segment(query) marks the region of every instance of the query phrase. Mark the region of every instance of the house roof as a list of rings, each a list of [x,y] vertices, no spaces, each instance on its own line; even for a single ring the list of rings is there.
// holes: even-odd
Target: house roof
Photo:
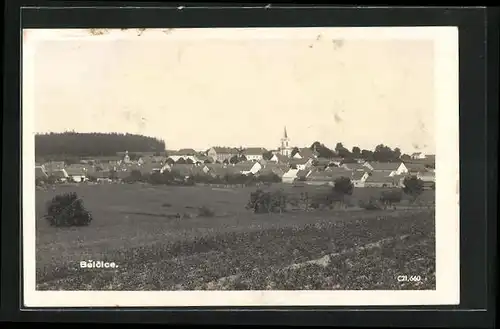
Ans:
[[[257,162],[249,161],[243,161],[231,166],[234,168],[239,171],[249,171],[256,163]]]
[[[398,169],[402,162],[369,162],[369,164],[373,169],[375,171],[393,171]]]
[[[84,176],[85,174],[85,172],[84,167],[70,165],[66,168],[65,168],[68,175],[71,176]]]
[[[275,157],[276,158],[278,163],[285,163],[290,162],[291,159],[288,157],[278,153],[276,154],[274,154],[271,158],[271,159]]]
[[[302,164],[306,164],[310,159],[311,158],[304,157],[300,159],[294,158],[290,159],[289,162],[290,164],[295,165]]]
[[[303,158],[311,158],[316,156],[318,154],[312,150],[308,148],[301,148],[298,150],[299,155]]]
[[[244,149],[243,152],[244,155],[261,155],[268,151],[264,148],[260,147],[251,147]]]
[[[359,171],[363,171],[368,170],[368,168],[362,164],[360,163],[346,163],[342,166],[348,170]]]
[[[366,182],[377,183],[392,183],[397,181],[402,177],[392,177],[387,175],[383,173],[377,172],[373,172],[366,180]]]
[[[42,166],[35,166],[35,177],[38,178],[44,178],[49,177]]]
[[[65,169],[58,169],[51,172],[50,175],[59,178],[67,178],[68,176],[68,175]]]
[[[148,174],[153,172],[153,170],[162,168],[162,165],[157,163],[144,163],[138,167],[138,170],[141,171],[142,174]]]
[[[105,171],[101,171],[95,172],[94,176],[97,178],[109,178],[110,176],[110,171],[108,170],[103,170]]]
[[[359,180],[364,176],[366,172],[362,171],[354,171],[352,174],[352,180]]]
[[[327,165],[331,162],[330,161],[329,159],[322,158],[318,158],[317,160],[316,158],[313,164],[318,166]]]
[[[307,177],[310,172],[313,172],[310,170],[299,170],[297,173],[297,177],[305,177],[303,178]]]
[[[318,180],[333,181],[341,177],[346,177],[351,178],[352,173],[350,171],[342,170],[344,171],[338,170],[334,170],[336,171],[313,171],[307,178],[307,180],[313,180],[311,181]]]
[[[408,169],[409,171],[416,172],[423,172],[427,171],[427,170],[424,163],[417,163],[407,162],[409,163],[405,163],[405,165]]]
[[[225,154],[237,154],[238,152],[239,151],[235,148],[225,147],[213,147],[213,148],[216,153]]]

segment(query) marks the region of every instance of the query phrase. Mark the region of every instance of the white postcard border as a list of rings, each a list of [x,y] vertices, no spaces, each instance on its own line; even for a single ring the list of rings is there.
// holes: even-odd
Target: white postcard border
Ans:
[[[255,37],[260,38],[311,38],[319,33],[340,39],[420,39],[433,40],[435,47],[435,79],[434,83],[436,108],[436,175],[438,182],[436,188],[436,290],[426,291],[193,291],[37,291],[35,281],[35,183],[33,166],[35,162],[34,143],[34,125],[35,119],[33,78],[35,49],[38,42],[58,38],[89,38],[88,34],[81,30],[46,30],[40,29],[23,31],[22,92],[22,176],[23,198],[22,202],[23,226],[23,286],[24,307],[132,307],[161,306],[170,307],[193,306],[360,306],[383,305],[431,305],[458,304],[460,300],[459,255],[459,144],[458,111],[459,107],[458,82],[458,27],[357,27],[353,28],[315,28],[183,29],[181,34],[174,33],[171,37],[195,38],[206,37],[229,38]],[[122,32],[112,32],[91,38],[104,41],[112,39],[138,36],[134,31]],[[157,38],[165,35],[165,30],[149,30],[140,37]]]

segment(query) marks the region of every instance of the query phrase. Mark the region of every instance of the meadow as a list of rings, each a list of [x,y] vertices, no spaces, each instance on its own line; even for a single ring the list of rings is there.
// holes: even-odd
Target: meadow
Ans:
[[[255,214],[244,208],[255,187],[217,188],[205,186],[154,186],[146,184],[83,184],[63,186],[36,191],[36,268],[37,290],[171,290],[330,289],[435,289],[434,191],[424,191],[419,205],[409,205],[408,198],[394,209],[370,211],[356,207],[358,200],[367,200],[381,192],[373,188],[356,188],[345,209],[302,211],[291,211],[281,214]],[[62,228],[51,227],[43,218],[47,201],[56,195],[64,192],[76,192],[95,219],[86,227]],[[80,268],[80,261],[112,261],[119,266],[113,269]],[[295,187],[277,183],[273,188],[284,188],[291,192],[318,189],[314,187]],[[417,281],[400,282],[396,279],[398,275],[419,276]],[[201,206],[211,210],[210,216],[199,212]]]

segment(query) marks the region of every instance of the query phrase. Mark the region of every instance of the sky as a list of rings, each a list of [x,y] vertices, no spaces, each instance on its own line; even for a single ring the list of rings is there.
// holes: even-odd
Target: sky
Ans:
[[[350,149],[354,146],[369,150],[381,143],[408,153],[416,152],[435,153],[434,49],[432,39],[395,38],[391,39],[350,38],[326,29],[281,29],[277,32],[255,29],[222,29],[148,30],[139,36],[137,32],[114,30],[102,36],[92,36],[86,31],[75,32],[73,38],[38,41],[35,50],[33,83],[36,132],[117,132],[142,134],[163,139],[167,149],[192,148],[202,150],[215,146],[278,148],[285,125],[292,145],[300,147],[308,147],[317,140],[332,148],[339,142]]]

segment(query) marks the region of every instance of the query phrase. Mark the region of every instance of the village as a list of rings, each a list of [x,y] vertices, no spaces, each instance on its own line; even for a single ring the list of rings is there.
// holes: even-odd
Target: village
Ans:
[[[239,148],[214,146],[202,153],[193,149],[167,150],[164,155],[153,152],[143,152],[131,154],[127,151],[118,153],[114,156],[83,158],[77,163],[68,164],[63,161],[51,161],[44,163],[35,163],[35,176],[37,183],[50,181],[54,183],[65,182],[81,183],[86,182],[123,182],[134,172],[139,172],[145,176],[157,173],[174,172],[184,178],[203,177],[221,178],[231,175],[244,175],[256,177],[272,176],[283,183],[295,184],[299,182],[309,185],[333,185],[336,179],[343,177],[349,178],[355,187],[364,188],[374,187],[401,188],[405,177],[414,176],[423,181],[425,189],[435,189],[435,156],[415,153],[408,159],[388,162],[368,161],[360,157],[347,160],[339,155],[327,158],[321,157],[315,149],[292,147],[286,129],[277,150],[268,150],[262,147]]]

